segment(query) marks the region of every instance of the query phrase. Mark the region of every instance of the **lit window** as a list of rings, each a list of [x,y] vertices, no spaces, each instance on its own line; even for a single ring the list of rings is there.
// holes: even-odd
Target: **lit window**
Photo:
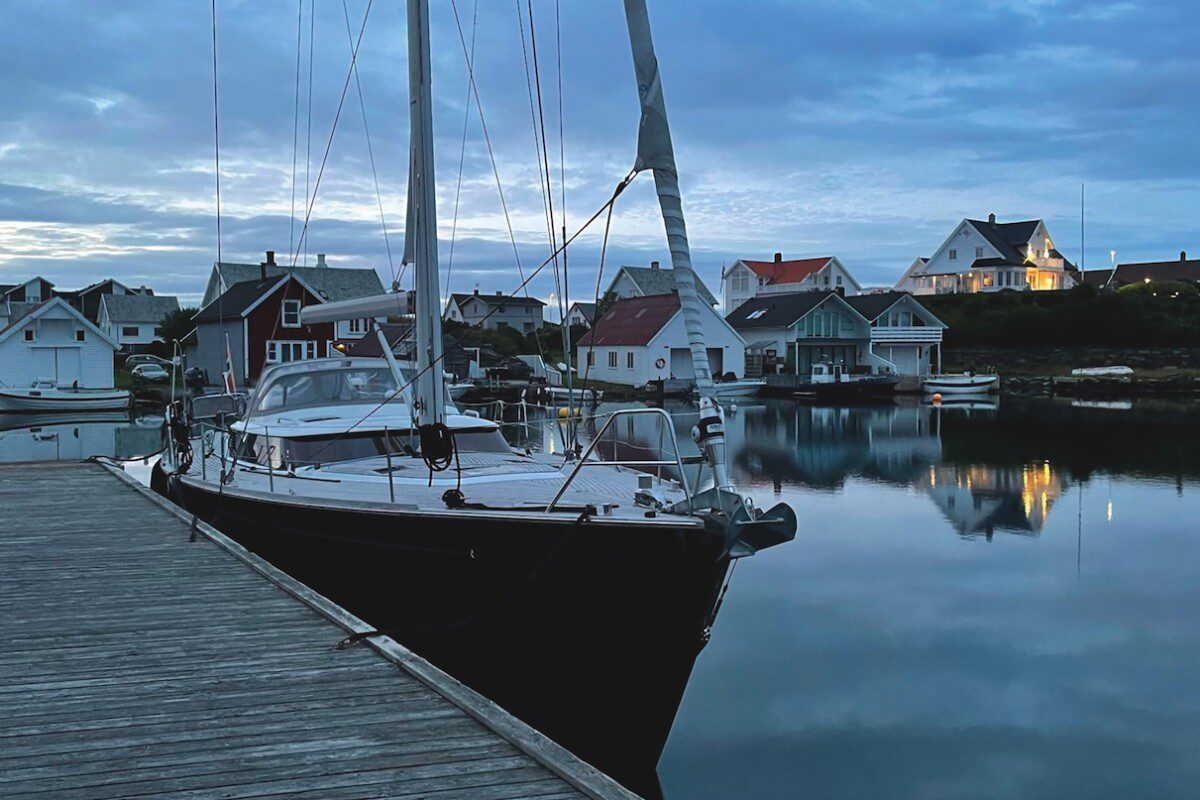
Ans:
[[[283,327],[295,328],[300,326],[300,317],[301,301],[297,299],[287,299],[282,302],[281,313],[281,323]]]
[[[957,250],[952,248],[949,252],[949,260],[957,260]]]

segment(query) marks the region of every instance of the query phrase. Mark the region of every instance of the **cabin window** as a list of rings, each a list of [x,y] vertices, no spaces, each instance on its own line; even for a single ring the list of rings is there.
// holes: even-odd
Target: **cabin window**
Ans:
[[[981,246],[977,246],[975,249],[975,259],[983,258],[984,252],[984,248]]]
[[[36,339],[36,332],[32,329],[26,329],[24,332],[24,342],[34,342]]]
[[[626,369],[634,369],[634,353],[630,350],[626,355]]]
[[[281,310],[281,323],[283,327],[296,328],[301,326],[300,319],[301,301],[297,299],[286,299],[282,301]]]
[[[317,343],[313,341],[289,341],[271,340],[266,343],[266,360],[268,364],[284,363],[302,360],[313,359],[317,357]]]
[[[948,256],[949,260],[957,260],[957,249],[950,249]]]
[[[608,354],[608,366],[615,369],[617,366],[617,351],[610,351]]]
[[[138,326],[121,326],[121,335],[125,337],[137,337],[139,334],[139,330]]]
[[[75,330],[75,340],[78,342],[84,342],[86,339],[86,335],[84,330]]]

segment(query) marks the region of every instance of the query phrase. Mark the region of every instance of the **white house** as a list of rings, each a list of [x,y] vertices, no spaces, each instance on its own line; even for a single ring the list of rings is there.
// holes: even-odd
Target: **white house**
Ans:
[[[124,349],[146,345],[163,340],[162,320],[166,315],[179,309],[178,300],[172,296],[159,296],[144,294],[106,294],[101,297],[98,315],[98,327],[111,339],[115,341]]]
[[[460,322],[490,330],[508,327],[527,334],[542,327],[544,303],[536,298],[509,296],[499,292],[492,294],[481,294],[477,288],[472,294],[453,294],[443,314],[443,320]]]
[[[772,261],[738,260],[721,274],[725,314],[729,314],[752,297],[767,294],[786,294],[814,290],[833,290],[849,296],[862,292],[862,287],[836,257],[821,257],[783,261],[782,254],[777,252]]]
[[[612,280],[604,296],[609,301],[634,297],[669,294],[677,291],[676,277],[674,269],[661,269],[658,261],[653,261],[649,267],[622,266]],[[702,301],[711,306],[717,305],[717,301],[698,275],[696,277],[697,291]]]
[[[224,262],[214,264],[200,305],[204,309],[235,284],[291,274],[301,278],[306,286],[312,287],[322,301],[329,302],[367,297],[384,293],[383,285],[374,269],[329,267],[325,254],[317,254],[315,267],[277,265],[274,251],[266,251],[266,261],[259,264],[247,264]],[[371,327],[367,319],[340,320],[336,323],[335,338],[341,340],[361,338]],[[411,312],[411,308],[399,306],[398,316]],[[382,324],[387,319],[379,318],[375,322]],[[410,303],[407,294],[403,301]]]
[[[0,331],[0,381],[10,386],[27,386],[36,380],[52,380],[62,386],[76,385],[83,388],[112,388],[114,384],[114,355],[118,345],[63,298],[53,298],[38,304],[24,307],[23,313],[14,314]]]
[[[1009,290],[1060,290],[1075,286],[1077,271],[1054,245],[1043,220],[1037,219],[999,224],[992,213],[987,221],[964,219],[929,259],[916,259],[894,288],[917,295],[994,292]]]
[[[566,317],[568,327],[580,325],[586,327],[590,327],[595,316],[597,304],[593,302],[573,302],[568,310]]]
[[[598,381],[639,387],[655,380],[695,378],[678,293],[626,298],[616,302],[579,341],[576,354],[578,372]],[[713,308],[701,305],[710,368],[715,376],[731,371],[740,378],[745,373],[745,341]]]
[[[842,365],[850,371],[877,374],[924,375],[930,372],[946,326],[907,294],[843,296],[834,291],[810,291],[788,294],[769,294],[750,299],[726,318],[748,343],[747,371],[751,374],[787,374],[808,376],[814,363],[828,362]]]

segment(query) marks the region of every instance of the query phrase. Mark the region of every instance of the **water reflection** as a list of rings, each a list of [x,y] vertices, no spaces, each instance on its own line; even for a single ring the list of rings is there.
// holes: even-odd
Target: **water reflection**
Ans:
[[[1200,418],[1191,405],[1139,402],[1108,404],[1006,399],[933,406],[913,400],[879,408],[820,408],[782,402],[743,403],[725,420],[735,480],[763,502],[776,494],[799,510],[802,524],[795,543],[741,565],[708,646],[697,660],[658,768],[667,798],[791,797],[1056,798],[1192,797],[1200,775],[1200,698],[1192,672],[1199,661],[1200,537],[1195,536],[1200,497],[1189,490],[1200,475]],[[562,448],[557,418],[511,427],[509,435],[532,449]],[[675,427],[682,446],[690,449],[690,418],[681,404]],[[628,431],[641,447],[656,444],[660,434],[649,426]]]
[[[57,461],[74,461],[96,456],[130,459],[143,457],[160,452],[163,446],[162,416],[148,413],[131,414],[122,411],[67,414],[0,414],[0,462]]]

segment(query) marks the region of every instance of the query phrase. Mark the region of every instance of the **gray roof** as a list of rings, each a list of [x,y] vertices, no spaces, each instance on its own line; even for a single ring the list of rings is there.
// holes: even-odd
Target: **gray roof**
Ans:
[[[1031,220],[1008,223],[994,223],[984,220],[973,220],[966,220],[992,245],[1009,264],[1021,266],[1025,259],[1023,254],[1016,247],[1027,244],[1041,220]]]
[[[745,302],[726,317],[727,322],[738,331],[750,328],[767,328],[788,327],[805,316],[824,301],[838,293],[828,290],[814,290],[802,292],[783,294],[770,294],[753,297]],[[760,310],[765,310],[764,314],[751,319],[751,315]]]
[[[385,292],[383,285],[375,269],[319,267],[290,267],[277,265],[266,269],[269,277],[281,276],[291,271],[327,301],[337,301],[371,296]],[[261,267],[257,264],[243,264],[222,262],[216,265],[227,289],[238,283],[261,280]]]
[[[239,317],[266,293],[287,282],[275,277],[269,277],[266,281],[255,279],[235,284],[193,317],[196,322],[205,322],[219,320],[225,317]]]
[[[673,269],[668,269],[645,267],[622,266],[621,270],[628,274],[644,295],[668,294],[677,291],[676,277]],[[717,301],[697,274],[696,279],[698,292],[701,298],[710,305],[716,305]]]
[[[545,306],[544,302],[532,297],[522,297],[497,294],[480,293],[456,293],[452,294],[453,302],[461,307],[462,303],[473,298],[480,300],[489,305],[535,306],[540,307]]]
[[[113,322],[159,322],[169,313],[180,309],[176,296],[169,296],[109,294],[103,296],[102,303],[107,310],[109,320]]]

